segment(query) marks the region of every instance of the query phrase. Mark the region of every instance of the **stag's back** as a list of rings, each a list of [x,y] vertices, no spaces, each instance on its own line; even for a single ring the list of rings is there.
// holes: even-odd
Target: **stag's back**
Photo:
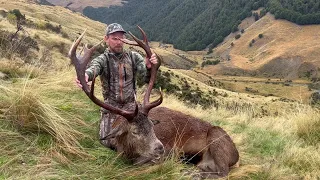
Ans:
[[[158,138],[163,144],[165,147],[166,151],[170,150],[174,147],[180,148],[186,153],[196,153],[201,151],[206,146],[206,142],[207,134],[212,125],[207,122],[203,121],[191,116],[163,107],[158,107],[151,110],[148,117],[153,120],[159,121],[159,123],[154,126],[155,133]]]
[[[178,148],[182,150],[185,154],[191,155],[196,154],[202,156],[202,160],[205,160],[207,155],[213,158],[229,167],[235,164],[239,160],[239,155],[234,143],[228,134],[220,127],[211,125],[210,123],[206,122],[194,117],[163,107],[158,107],[151,110],[148,117],[153,120],[159,121],[159,123],[154,126],[155,133],[158,138],[163,144],[167,153],[173,148]]]

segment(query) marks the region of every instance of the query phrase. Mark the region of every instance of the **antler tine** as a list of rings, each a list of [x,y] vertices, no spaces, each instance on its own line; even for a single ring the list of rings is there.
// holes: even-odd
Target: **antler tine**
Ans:
[[[126,111],[112,106],[105,103],[104,103],[94,96],[94,86],[95,78],[93,79],[91,89],[89,87],[85,79],[85,70],[88,63],[92,54],[96,48],[101,42],[92,47],[93,48],[88,49],[87,44],[84,48],[84,54],[83,56],[78,58],[76,55],[76,50],[82,39],[86,31],[86,29],[81,35],[72,45],[69,51],[68,55],[75,67],[76,72],[78,80],[79,80],[83,90],[86,94],[93,102],[99,106],[104,108],[112,112],[123,116],[129,121],[133,119],[136,115],[138,112],[138,104],[136,103],[135,111]]]
[[[143,36],[143,40],[145,44],[149,46],[148,41],[146,34],[143,29],[139,26],[137,26],[142,34]]]
[[[74,41],[68,53],[68,57],[71,58],[76,57],[76,50],[81,41],[84,36],[85,33],[87,29],[83,30],[85,31],[79,36],[81,37],[78,37],[78,39]],[[71,59],[73,64],[75,63],[74,60],[76,59]]]
[[[146,53],[146,57],[149,58],[151,58],[152,54],[151,50],[148,44],[146,44],[139,39],[130,32],[129,31],[130,36],[137,42],[138,46],[139,46],[144,49]]]

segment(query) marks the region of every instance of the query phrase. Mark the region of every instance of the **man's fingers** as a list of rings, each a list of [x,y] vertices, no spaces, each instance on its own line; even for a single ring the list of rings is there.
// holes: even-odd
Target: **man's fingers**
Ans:
[[[79,80],[76,78],[75,80],[75,84],[80,88],[82,88],[82,86]]]
[[[153,64],[157,64],[157,58],[155,54],[153,53],[150,59],[148,60]]]
[[[146,58],[146,64],[147,68],[151,68],[151,64],[150,59]]]
[[[152,64],[156,64],[157,63],[157,59],[150,59],[150,60]]]

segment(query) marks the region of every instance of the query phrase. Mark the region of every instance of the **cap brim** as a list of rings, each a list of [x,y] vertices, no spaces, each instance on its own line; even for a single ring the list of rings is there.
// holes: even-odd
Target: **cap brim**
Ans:
[[[128,32],[120,30],[114,30],[116,31],[112,31],[107,34],[108,35],[112,34],[116,32],[122,32],[126,34]]]

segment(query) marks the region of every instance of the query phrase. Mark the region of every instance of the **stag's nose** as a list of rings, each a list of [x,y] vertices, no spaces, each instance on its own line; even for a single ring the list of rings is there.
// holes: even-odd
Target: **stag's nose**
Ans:
[[[154,150],[156,150],[154,151],[160,154],[164,154],[165,150],[164,151],[164,146],[160,143],[159,143]]]

